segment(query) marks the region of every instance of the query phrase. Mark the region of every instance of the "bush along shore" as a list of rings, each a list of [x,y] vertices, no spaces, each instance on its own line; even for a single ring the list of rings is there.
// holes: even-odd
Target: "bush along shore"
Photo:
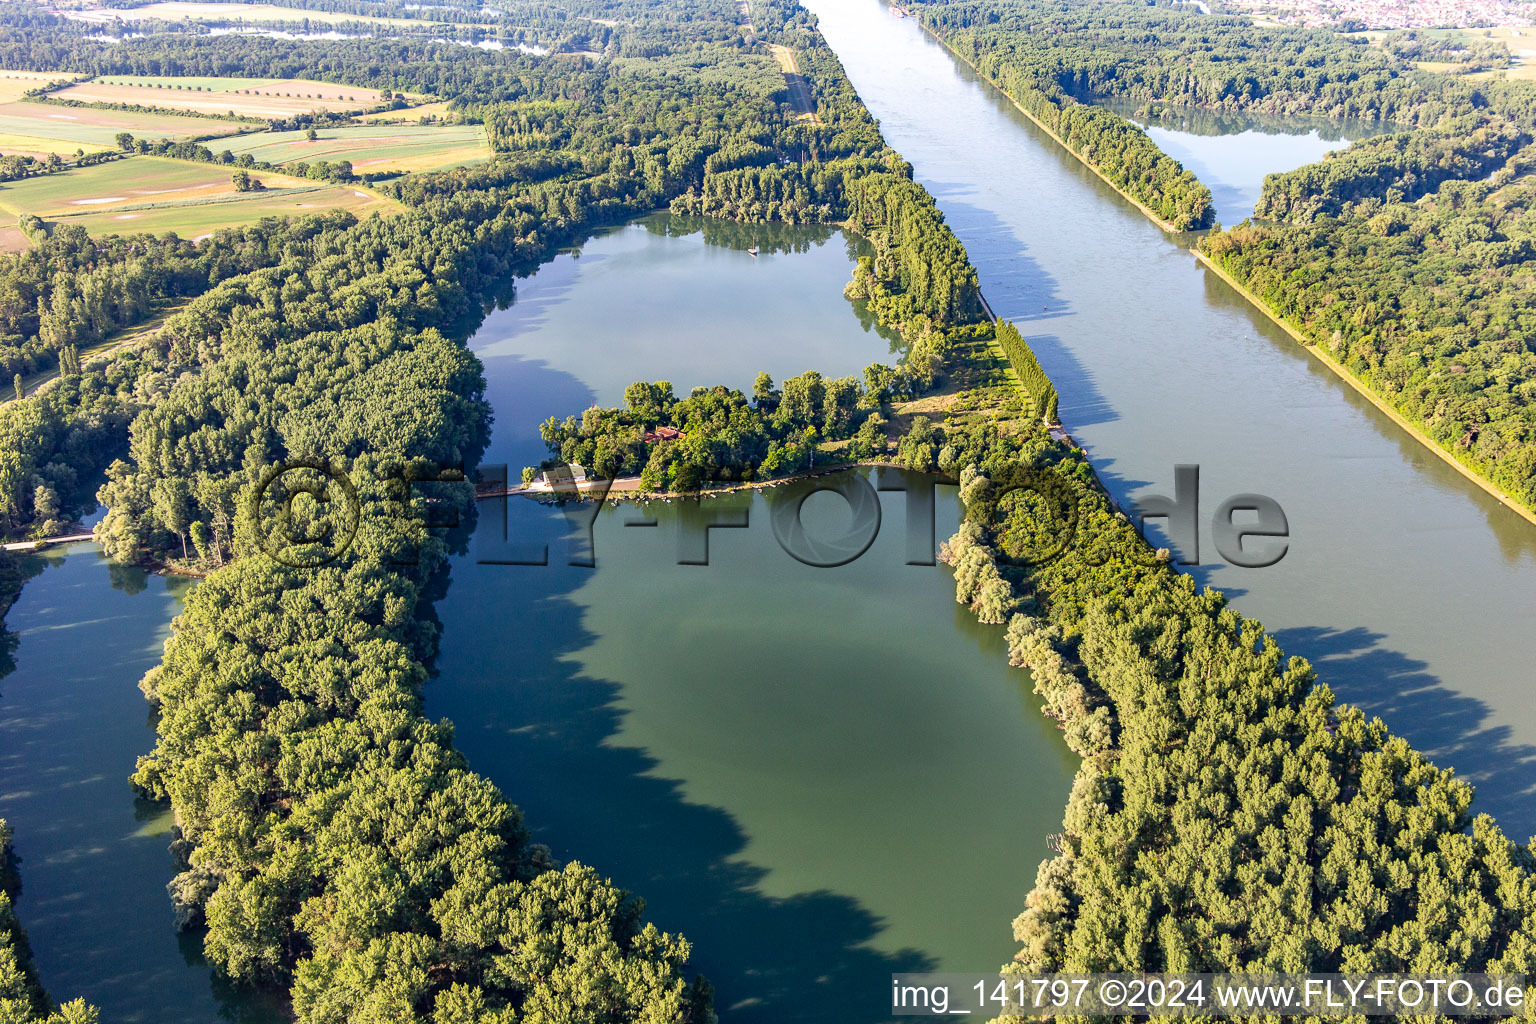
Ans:
[[[984,622],[1006,627],[1010,663],[1030,671],[1045,714],[1057,720],[1081,762],[1052,858],[1045,860],[1014,928],[1020,949],[1010,971],[1101,971],[1530,972],[1536,968],[1536,858],[1473,808],[1473,787],[1431,763],[1378,720],[1338,701],[1303,658],[1286,656],[1260,624],[1233,611],[1218,591],[1200,589],[1149,548],[1097,487],[1082,454],[1033,427],[1022,434],[980,430],[945,438],[951,470],[958,468],[966,517],[941,554],[954,570],[957,597]]]

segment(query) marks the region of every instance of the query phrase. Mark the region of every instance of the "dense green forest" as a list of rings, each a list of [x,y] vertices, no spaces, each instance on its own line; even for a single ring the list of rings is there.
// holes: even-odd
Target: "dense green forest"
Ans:
[[[816,188],[817,208],[808,215],[766,179],[734,191],[730,217],[847,221],[875,252],[851,284],[874,316],[909,339],[902,367],[873,367],[863,383],[798,377],[755,406],[722,388],[679,401],[658,387],[641,417],[619,412],[568,438],[581,457],[663,413],[701,440],[757,427],[774,434],[752,464],[786,469],[813,456],[807,429],[874,450],[877,406],[933,381],[963,325],[981,318],[974,269],[909,167],[890,151],[803,12],[784,4],[753,9],[760,36],[793,46],[819,108],[812,123],[796,117],[776,61],[742,36],[734,4],[621,4],[592,9],[626,19],[605,37],[614,59],[593,63],[492,51],[453,53],[410,39],[323,42],[156,32],[104,46],[37,10],[7,6],[3,64],[108,73],[287,74],[452,97],[459,115],[485,123],[496,157],[488,164],[389,182],[405,213],[359,222],[347,215],[263,224],[194,243],[134,236],[96,245],[51,240],[11,263],[15,348],[25,348],[55,309],[74,349],[173,301],[181,306],[135,350],[78,367],[0,412],[17,445],[5,479],[7,526],[43,532],[76,508],[107,461],[99,540],[116,560],[179,563],[208,574],[178,619],[163,662],[140,685],[155,707],[159,741],[132,779],[141,794],[175,808],[180,871],[168,888],[182,924],[207,926],[204,954],[233,980],[288,988],[299,1021],[710,1021],[710,986],[687,977],[688,942],[642,921],[642,903],[580,864],[557,865],[529,836],[518,811],[452,749],[452,726],[424,718],[420,695],[435,642],[422,597],[446,550],[419,525],[426,496],[401,497],[401,478],[438,479],[446,467],[472,468],[486,439],[487,412],[478,362],[453,340],[503,282],[599,227],[675,202],[684,208],[742,171],[778,168]],[[277,463],[299,454],[345,468],[360,495],[362,525],[344,557],[316,571],[294,571],[268,559],[245,505]],[[469,508],[469,480],[453,470],[431,498]],[[669,486],[687,486],[700,464],[678,457],[655,468]]]
[[[1416,202],[1370,200],[1340,219],[1324,218],[1310,224],[1248,224],[1204,240],[1202,250],[1449,451],[1528,507],[1536,507],[1536,360],[1530,340],[1536,333],[1536,308],[1530,297],[1536,253],[1536,179],[1525,174],[1503,183],[1498,175],[1489,182],[1450,181]]]
[[[1316,200],[1267,192],[1259,214],[1282,216],[1295,207],[1316,214],[1368,187],[1383,195],[1390,186],[1416,197],[1446,179],[1491,173],[1530,141],[1526,125],[1500,90],[1519,95],[1520,87],[1494,86],[1481,92],[1472,84],[1415,69],[1406,43],[1382,48],[1323,31],[1258,27],[1242,19],[1206,17],[1186,5],[1058,0],[932,0],[912,5],[925,26],[1050,129],[1070,149],[1158,217],[1183,230],[1211,225],[1210,192],[1132,124],[1096,103],[1110,98],[1139,105],[1347,117],[1397,122],[1434,131],[1361,142],[1341,158],[1292,174],[1288,190]]]
[[[1354,204],[1371,198],[1410,203],[1432,193],[1445,181],[1479,181],[1504,168],[1514,156],[1530,145],[1536,125],[1522,126],[1497,115],[1470,115],[1447,119],[1433,127],[1360,141],[1341,152],[1328,155],[1328,159],[1286,173],[1268,175],[1255,212],[1256,218],[1309,222],[1320,216],[1337,216]]]
[[[1057,720],[1081,761],[1054,857],[1044,862],[1014,929],[1021,948],[1009,971],[1227,971],[1530,972],[1536,965],[1536,859],[1485,815],[1474,815],[1472,787],[1431,764],[1378,721],[1337,702],[1304,659],[1286,657],[1261,625],[1230,610],[1220,592],[1199,589],[1150,549],[1097,486],[1082,453],[1016,424],[944,431],[945,470],[959,473],[966,518],[941,553],[954,569],[957,598],[984,622],[1006,626],[1010,661],[1029,670],[1047,715]],[[1064,549],[1051,546],[1069,516],[1077,521],[1072,543]]]
[[[596,63],[478,50],[449,54],[418,39],[306,41],[164,32],[99,45],[42,10],[5,4],[0,65],[120,73],[286,74],[443,95],[487,126],[497,157],[481,166],[403,178],[389,187],[408,209],[393,218],[273,221],[194,244],[138,236],[108,242],[116,263],[61,245],[0,268],[17,349],[25,349],[57,304],[68,330],[109,330],[116,302],[185,303],[150,340],[0,409],[0,497],[10,530],[45,528],[77,506],[106,462],[101,542],[118,560],[180,562],[206,572],[142,688],[155,707],[159,741],[132,778],[141,793],[175,808],[180,871],[168,887],[180,921],[207,925],[206,956],[232,979],[287,988],[300,1022],[711,1021],[709,983],[688,977],[689,943],[644,921],[642,902],[579,863],[556,865],[509,801],[454,751],[452,726],[426,718],[420,697],[437,637],[424,602],[447,549],[425,526],[426,497],[400,489],[400,479],[435,480],[431,500],[465,510],[489,415],[478,361],[455,341],[500,284],[599,227],[660,207],[732,217],[845,222],[870,242],[848,291],[909,343],[902,367],[871,367],[863,380],[761,379],[751,396],[716,387],[679,399],[665,382],[632,385],[623,407],[545,425],[554,454],[672,488],[792,468],[826,437],[884,450],[881,405],[927,386],[959,359],[957,342],[984,333],[973,266],[909,166],[888,149],[805,11],[778,0],[751,4],[760,39],[792,47],[817,105],[814,121],[797,117],[776,64],[742,35],[733,2],[625,2],[591,9],[615,58]],[[1081,452],[1051,439],[1038,417],[1005,413],[973,427],[912,420],[896,460],[959,476],[967,520],[945,547],[961,601],[999,627],[1082,761],[1058,856],[1042,865],[1016,931],[1028,969],[1512,969],[1536,968],[1536,881],[1531,854],[1471,812],[1472,791],[1333,696],[1262,631],[1168,568],[1112,509]],[[1321,48],[1298,83],[1178,80],[1213,103],[1327,111],[1377,98],[1376,114],[1427,125],[1465,113],[1463,93],[1400,72],[1392,57],[1307,33],[1284,33],[1269,60]],[[270,559],[243,508],[276,464],[300,454],[346,469],[364,510],[347,553],[318,570],[294,571]],[[1523,178],[1446,182],[1414,204],[1389,192],[1354,219],[1386,248],[1419,231],[1450,260],[1513,258],[1525,250]],[[1190,225],[1206,219],[1197,184],[1077,99],[1116,66],[1108,44],[1073,88],[1018,70],[1060,112],[1077,144],[1121,147],[1109,166]],[[45,1012],[7,903],[0,905],[0,993],[24,1022]],[[1348,220],[1325,213],[1313,223],[1239,229],[1207,243],[1234,267],[1270,239],[1332,239]],[[1019,332],[1002,324],[995,337],[1046,416],[1055,392]],[[1078,543],[1058,558],[1035,559],[1067,502],[1079,513]],[[1168,8],[1105,4],[1129,50],[1141,18],[1176,20]],[[1508,363],[1467,364],[1522,398],[1523,341]],[[1127,81],[1159,82],[1158,50],[1119,65]],[[1397,321],[1381,312],[1383,325],[1336,329],[1363,353]],[[991,40],[996,31],[934,21],[959,4],[923,13],[942,33]],[[1522,339],[1511,305],[1477,330]],[[1362,291],[1381,266],[1411,266],[1355,257]],[[1447,301],[1420,281],[1424,323]],[[393,8],[354,0],[312,0],[354,13]],[[1322,280],[1298,265],[1275,289]],[[1242,40],[1215,35],[1206,66]],[[119,266],[154,251],[131,286]],[[647,446],[644,434],[666,424],[683,435]],[[1517,101],[1498,114],[1524,132]],[[1505,211],[1498,236],[1477,226]]]
[[[848,441],[828,461],[864,461],[886,454],[887,439],[878,409],[883,402],[910,395],[913,381],[901,370],[877,364],[866,369],[864,383],[853,377],[826,380],[817,371],[807,371],[775,388],[769,375],[760,373],[750,402],[741,392],[721,386],[696,388],[688,398],[678,400],[669,382],[638,382],[626,388],[624,409],[587,409],[580,418],[550,419],[540,429],[554,459],[582,466],[602,477],[638,476],[644,491],[693,491],[710,482],[762,480],[795,473],[813,466],[819,444],[825,441]]]
[[[928,27],[991,75],[1005,69],[1017,85],[1085,103],[1104,97],[1214,109],[1350,117],[1410,124],[1435,124],[1444,114],[1462,112],[1475,94],[1472,85],[1441,75],[1417,71],[1403,58],[1366,42],[1323,30],[1259,27],[1240,17],[1209,17],[1186,5],[1115,0],[1102,3],[1079,0],[921,0],[910,5]]]
[[[171,367],[157,350],[125,352],[110,361],[93,361],[23,399],[0,405],[0,530],[6,535],[24,533],[47,536],[61,533],[74,516],[95,506],[94,494],[100,472],[123,447],[127,428],[140,408],[172,387]]]
[[[323,218],[296,225],[289,233],[262,229],[223,231],[215,241],[200,245],[171,235],[92,238],[79,226],[61,225],[51,232],[34,231],[38,242],[22,252],[0,254],[0,373],[5,381],[59,365],[59,354],[69,347],[88,346],[143,321],[176,300],[199,294],[223,279],[282,262],[325,225]],[[0,504],[9,490],[0,484]]]
[[[547,419],[540,431],[552,457],[544,465],[577,464],[599,478],[638,477],[642,492],[690,492],[714,483],[766,481],[832,465],[884,462],[919,470],[937,468],[956,474],[962,466],[960,451],[944,444],[944,430],[918,414],[903,430],[892,407],[921,395],[931,382],[910,358],[900,366],[871,364],[861,377],[827,379],[812,370],[775,385],[768,373],[759,373],[750,396],[723,386],[694,388],[688,398],[678,399],[669,381],[637,382],[626,388],[624,408],[587,408],[581,415]],[[1002,403],[1010,413],[1024,410],[1032,422],[1056,422],[1057,393],[1024,338],[1011,322],[965,325],[952,318],[937,320],[937,333],[952,342],[997,343],[1028,399]],[[965,348],[952,344],[940,365],[959,370]],[[524,483],[532,479],[541,467],[525,467]]]

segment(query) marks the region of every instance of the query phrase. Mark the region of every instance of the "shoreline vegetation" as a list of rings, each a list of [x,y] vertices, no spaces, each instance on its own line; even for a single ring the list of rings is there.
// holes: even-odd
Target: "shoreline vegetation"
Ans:
[[[1005,626],[1011,664],[1031,670],[1036,691],[1082,761],[1058,836],[1013,927],[1021,949],[1007,971],[1532,971],[1536,966],[1536,857],[1473,808],[1473,788],[1432,764],[1380,721],[1337,701],[1303,658],[1287,657],[1264,627],[1227,607],[1225,596],[1176,571],[1088,483],[1097,477],[1084,455],[1045,437],[955,430],[942,441],[958,474],[965,521],[940,552],[955,574],[956,597],[984,623]],[[1078,508],[1080,526],[1072,544],[1051,560],[1037,557],[1052,505]],[[935,7],[958,23],[1039,5],[957,1]],[[1139,7],[1127,19],[1175,17]],[[1052,499],[1047,473],[1070,492]],[[1006,49],[1006,31],[994,29],[993,42]],[[1298,47],[1313,37],[1291,33]]]
[[[1480,222],[1476,203],[1464,201],[1460,182],[1450,182],[1418,203],[1367,204],[1362,212],[1319,225],[1249,224],[1204,238],[1195,251],[1198,259],[1418,442],[1526,521],[1536,524],[1536,415],[1524,393],[1536,367],[1519,332],[1506,327],[1509,317],[1522,314],[1530,273],[1519,253],[1525,244],[1508,226],[1531,199],[1529,185],[1516,178],[1513,195],[1501,196],[1503,224]],[[1399,281],[1391,263],[1367,251],[1371,243],[1358,241],[1381,230],[1381,223],[1457,209],[1472,212],[1452,228],[1464,238],[1480,238],[1485,248],[1514,251],[1517,255],[1485,257],[1470,252],[1466,263],[1455,260],[1442,284],[1426,283],[1421,275]],[[1289,244],[1266,241],[1303,233],[1344,236],[1335,243],[1352,251],[1347,258],[1368,269],[1323,300],[1318,300],[1311,266],[1294,269],[1298,260],[1325,258],[1285,251]],[[1261,286],[1243,273],[1259,271],[1245,244],[1259,250],[1270,245],[1280,258],[1262,270],[1275,294],[1274,302],[1257,293]],[[1341,323],[1336,311],[1326,308],[1336,301],[1359,312]],[[1311,324],[1303,329],[1279,309],[1282,301]],[[1393,306],[1405,307],[1400,317],[1383,315]],[[1465,304],[1455,302],[1455,290],[1469,295]],[[1497,186],[1473,185],[1485,192]],[[1275,280],[1289,273],[1295,280]]]
[[[389,1020],[460,1024],[560,1024],[577,1019],[712,1024],[712,986],[686,977],[690,944],[644,921],[642,903],[580,862],[557,866],[510,801],[454,749],[452,724],[427,719],[420,698],[438,638],[427,612],[446,545],[426,529],[425,501],[390,485],[401,463],[424,480],[479,459],[490,422],[480,361],[442,334],[504,281],[601,225],[658,206],[743,220],[852,221],[879,253],[860,260],[847,292],[911,342],[903,372],[925,386],[1009,347],[983,322],[975,267],[908,165],[886,145],[810,15],[790,0],[754,0],[750,19],[763,41],[792,49],[817,110],[811,125],[787,101],[777,60],[708,42],[733,36],[738,11],[726,0],[673,8],[653,23],[641,8],[612,44],[662,56],[627,66],[623,88],[609,88],[614,68],[468,50],[449,65],[403,41],[341,42],[321,48],[254,37],[177,38],[172,49],[253,67],[283,53],[295,72],[352,58],[358,82],[456,96],[482,117],[500,158],[484,167],[410,177],[397,192],[407,209],[392,218],[318,218],[245,230],[251,259],[213,281],[167,324],[165,342],[0,409],[0,417],[53,413],[58,436],[98,399],[108,407],[80,462],[128,442],[100,494],[110,511],[97,532],[110,555],[126,562],[192,551],[214,567],[177,618],[162,661],[139,684],[157,711],[157,744],[132,777],[140,794],[173,807],[180,868],[168,888],[181,924],[206,924],[205,956],[227,978],[290,990],[299,1024]],[[1011,665],[1030,669],[1035,690],[1081,762],[1054,857],[1043,862],[1015,928],[1018,970],[1536,971],[1536,858],[1472,808],[1473,790],[1333,694],[1257,624],[1170,567],[1113,507],[1086,458],[1031,414],[1043,398],[1018,386],[1044,372],[1013,361],[1013,385],[978,389],[990,402],[945,425],[914,418],[901,437],[902,465],[956,475],[966,520],[940,553],[954,571],[957,601],[1005,632]],[[792,465],[819,436],[857,437],[860,384],[803,376],[753,395],[703,387],[680,401],[660,382],[626,391],[626,407],[545,425],[569,463],[644,466],[652,481],[691,488],[721,466]],[[235,512],[265,470],[297,451],[345,461],[363,505],[357,541],[337,563],[306,574],[270,562]],[[161,59],[154,36],[69,61]],[[708,50],[718,73],[690,78],[670,56],[679,43]],[[1053,559],[1041,558],[1062,513],[1081,523],[1075,542]],[[69,32],[40,14],[13,27],[23,44]],[[696,435],[643,448],[664,419],[699,424]],[[871,418],[894,369],[881,367],[861,388]],[[474,496],[466,479],[433,498],[467,514]],[[43,467],[65,443],[51,434],[27,456]],[[216,234],[207,251],[230,260],[231,236]]]
[[[1408,419],[1382,396],[1326,351],[1320,344],[1284,318],[1210,257],[1198,249],[1190,249],[1192,254],[1203,267],[1213,273],[1291,337],[1306,351],[1384,414],[1397,426],[1501,504],[1536,526],[1536,513],[1507,494],[1474,467],[1468,465]]]
[[[1184,234],[1193,229],[1178,227],[1160,216],[1125,188],[1115,182],[1086,155],[1073,148],[1039,117],[965,56],[917,14],[899,3],[892,3],[893,7],[903,12],[903,16],[912,18],[924,31],[988,85],[994,89],[1066,152],[1077,160],[1120,196],[1139,210],[1151,222],[1168,234]],[[1136,127],[1126,120],[1126,126]],[[1105,111],[1115,117],[1120,117],[1111,112]]]
[[[1210,190],[1194,174],[1159,149],[1143,129],[1110,110],[1093,102],[1082,102],[1054,83],[1043,90],[1038,82],[1032,84],[1007,62],[994,61],[994,69],[983,68],[979,55],[967,55],[957,44],[959,37],[948,37],[932,24],[921,3],[904,4],[893,0],[893,5],[1002,96],[1059,145],[1165,232],[1176,234],[1206,229],[1214,225],[1214,202]],[[1154,201],[1169,209],[1167,215],[1151,208]],[[1012,76],[1017,82],[1012,88],[1002,78]],[[1082,143],[1074,145],[1071,139],[1080,135]],[[1106,156],[1115,162],[1113,168],[1106,161]],[[1056,123],[1047,123],[1046,114]]]
[[[40,983],[28,940],[14,912],[13,902],[21,887],[16,857],[12,849],[12,830],[4,819],[0,817],[0,1017],[7,1021],[42,1024],[99,1024],[98,1014],[78,999],[60,1008],[52,1004]],[[0,615],[8,605],[0,592]]]
[[[421,495],[400,497],[390,483],[399,464],[433,479],[443,466],[475,463],[487,442],[488,410],[479,360],[440,332],[465,321],[500,284],[593,231],[660,206],[743,219],[851,224],[879,253],[861,260],[847,292],[909,340],[906,368],[876,382],[900,390],[908,372],[925,381],[955,348],[985,345],[974,269],[930,197],[886,144],[806,13],[791,3],[766,0],[751,12],[767,42],[791,47],[817,110],[813,124],[795,110],[777,60],[726,46],[738,12],[727,2],[630,21],[623,30],[641,58],[623,67],[469,51],[448,67],[430,50],[391,40],[318,46],[255,37],[177,38],[173,49],[208,50],[247,68],[286,53],[295,74],[359,56],[358,83],[450,95],[483,123],[499,157],[489,165],[404,178],[396,193],[407,209],[391,218],[315,217],[214,234],[208,245],[171,252],[190,261],[224,261],[152,344],[2,408],[18,426],[47,404],[65,427],[86,399],[111,403],[101,448],[128,450],[108,467],[98,539],[114,561],[190,560],[210,568],[174,625],[163,660],[139,685],[156,710],[158,742],[132,777],[140,796],[170,803],[180,870],[168,887],[179,924],[206,926],[202,949],[215,970],[235,982],[287,989],[302,1024],[371,1019],[560,1024],[570,1019],[713,1021],[711,987],[686,977],[689,943],[644,921],[639,900],[578,862],[559,866],[531,836],[518,810],[454,750],[451,724],[426,719],[420,701],[437,638],[426,605],[447,550],[426,531],[399,528],[426,516]],[[238,511],[266,468],[295,451],[341,460],[363,505],[357,539],[339,560],[308,573],[272,563]],[[846,428],[849,388],[833,381],[798,414]],[[69,59],[118,61],[123,72],[168,44],[153,36]],[[670,52],[700,43],[710,52],[709,75],[679,74]],[[466,479],[432,497],[466,512],[474,496]],[[89,261],[93,244],[82,235],[40,247],[43,262],[68,242]],[[70,30],[48,16],[17,30],[52,37]],[[43,436],[27,455],[42,467],[61,441]],[[229,265],[228,249],[247,240],[248,265]],[[380,71],[372,47],[405,55]],[[740,408],[729,396],[704,395],[721,412]],[[929,438],[915,437],[924,463],[937,454]]]
[[[959,59],[1039,122],[1019,94],[1060,97],[1067,109],[1106,98],[1161,107],[1360,118],[1398,125],[1400,130],[1355,143],[1317,163],[1266,177],[1255,220],[1202,236],[1194,247],[1246,297],[1412,436],[1523,518],[1536,523],[1536,403],[1529,392],[1536,368],[1529,344],[1532,234],[1525,221],[1536,202],[1536,85],[1523,81],[1476,82],[1420,69],[1392,48],[1364,46],[1330,32],[1267,26],[1157,5],[1105,8],[1064,0],[902,0],[902,7]],[[1126,199],[1138,196],[1095,168]],[[1166,229],[1169,222],[1143,207],[1142,212]],[[1181,54],[1177,68],[1166,59],[1171,49]]]
[[[1202,590],[1148,545],[1107,497],[1084,453],[1057,438],[1033,417],[1010,416],[1001,397],[988,415],[938,428],[904,453],[903,466],[958,476],[965,520],[939,553],[954,572],[956,596],[982,623],[1005,627],[1010,664],[1031,671],[1035,690],[1081,763],[1052,857],[1043,861],[1014,929],[1021,949],[1007,971],[1531,971],[1536,968],[1536,858],[1473,808],[1473,788],[1433,765],[1378,720],[1337,701],[1303,658],[1286,656],[1261,625],[1232,611],[1220,591]],[[1045,559],[1056,517],[1075,508],[1078,531],[1067,549]]]

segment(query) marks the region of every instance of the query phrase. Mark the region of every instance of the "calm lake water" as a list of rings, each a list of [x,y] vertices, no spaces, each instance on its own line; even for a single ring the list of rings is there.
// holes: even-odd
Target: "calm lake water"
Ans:
[[[1536,530],[1407,436],[1223,283],[1200,267],[1180,240],[1165,235],[907,19],[893,17],[878,0],[807,0],[890,144],[910,160],[979,266],[983,288],[998,315],[1015,319],[1061,391],[1061,417],[1123,505],[1143,495],[1172,494],[1175,463],[1201,466],[1201,580],[1228,591],[1239,609],[1265,623],[1291,653],[1308,657],[1341,697],[1380,715],[1401,735],[1478,785],[1478,803],[1520,841],[1536,832],[1536,702],[1530,699],[1536,655]],[[1271,569],[1244,569],[1217,565],[1208,519],[1227,495],[1262,492],[1281,503],[1292,527],[1289,554]]]
[[[1107,101],[1103,104],[1143,128],[1163,152],[1179,161],[1210,188],[1219,223],[1230,226],[1252,216],[1267,174],[1289,171],[1321,160],[1330,152],[1342,150],[1356,140],[1392,131],[1394,126],[1354,119],[1338,121],[1320,118],[1210,112],[1197,109],[1173,108],[1151,118],[1142,106],[1132,103]]]
[[[630,528],[634,507],[606,507],[595,522],[595,569],[569,566],[559,514],[524,499],[506,503],[508,536],[549,542],[549,567],[477,564],[503,556],[501,502],[482,503],[477,531],[436,606],[444,630],[427,712],[452,719],[470,763],[503,786],[558,857],[585,860],[647,899],[649,919],[696,942],[695,968],[713,980],[725,1021],[869,1021],[883,1019],[892,970],[992,970],[1014,952],[1009,928],[1058,825],[1076,761],[1039,710],[1027,674],[1008,668],[1001,629],[984,629],[956,602],[946,568],[906,565],[904,496],[885,492],[881,533],[865,556],[840,569],[810,569],[779,549],[763,495],[650,505],[656,527]],[[488,463],[528,464],[545,455],[535,430],[542,419],[617,400],[634,378],[670,378],[679,389],[719,381],[746,388],[761,367],[778,379],[810,368],[841,376],[891,356],[890,340],[864,328],[841,292],[853,265],[841,236],[807,229],[702,234],[698,223],[658,217],[598,238],[519,283],[516,303],[489,317],[470,343],[483,360],[497,419]],[[709,530],[709,565],[677,565],[680,521],[745,513],[747,528]],[[814,536],[841,534],[850,516],[837,497],[814,495],[804,517]],[[952,534],[959,512],[953,488],[938,489],[937,538]],[[765,253],[755,260],[743,250],[755,240]]]
[[[671,379],[679,396],[696,386],[723,384],[750,392],[756,373],[766,369],[776,382],[813,368],[828,376],[858,375],[871,362],[895,363],[900,357],[899,338],[861,318],[841,293],[856,260],[857,244],[831,229],[766,225],[744,225],[657,214],[591,239],[578,251],[565,253],[518,283],[515,303],[487,317],[469,344],[486,363],[486,376],[497,410],[496,446],[487,458],[496,461],[499,453],[532,462],[548,456],[534,429],[534,449],[512,448],[506,431],[542,421],[527,412],[536,403],[545,416],[578,413],[594,399],[605,405],[621,405],[624,386],[639,380]],[[532,363],[583,389],[587,399],[573,406],[564,391],[541,396],[504,391],[526,375],[506,372],[511,363]]]
[[[191,581],[110,566],[92,543],[49,554],[6,617],[6,628],[19,636],[15,671],[0,680],[0,813],[14,829],[22,886],[16,909],[30,941],[42,982],[55,999],[83,998],[101,1008],[103,1021],[163,1023],[171,1006],[177,1021],[211,1022],[226,1018],[261,1024],[283,1020],[274,1003],[215,982],[201,955],[201,933],[177,934],[165,886],[178,869],[168,850],[171,823],[163,807],[136,800],[128,781],[138,757],[152,750],[156,736],[137,680],[160,660],[170,624]]]

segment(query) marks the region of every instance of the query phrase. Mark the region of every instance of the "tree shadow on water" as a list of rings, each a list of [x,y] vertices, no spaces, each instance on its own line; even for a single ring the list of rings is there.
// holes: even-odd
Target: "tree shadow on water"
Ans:
[[[978,272],[980,286],[996,316],[1022,324],[1069,315],[1073,312],[1069,302],[1062,294],[1058,282],[1030,252],[1028,244],[1017,229],[1005,221],[993,210],[957,197],[974,194],[974,185],[926,182],[927,186],[939,200],[947,223],[966,247]]]
[[[1014,321],[1062,397],[1061,414],[1069,428],[1116,421],[1121,416],[1097,385],[1094,374],[1056,334],[1035,334],[1043,321],[1072,315],[1074,309],[1062,294],[1057,279],[1034,258],[1019,231],[990,209],[955,199],[946,193],[966,190],[968,186],[927,183],[940,196],[947,221],[971,254],[978,268],[981,288],[997,318]]]
[[[1060,396],[1059,414],[1069,429],[1114,422],[1122,418],[1098,385],[1095,375],[1057,335],[1038,335],[1026,333],[1025,339],[1057,389]]]
[[[1307,657],[1339,698],[1383,719],[1389,727],[1442,768],[1455,770],[1459,777],[1475,785],[1478,794],[1473,810],[1493,814],[1509,837],[1522,843],[1536,832],[1536,746],[1516,741],[1511,727],[1493,724],[1494,712],[1486,703],[1445,686],[1422,662],[1380,645],[1386,636],[1361,627],[1335,628],[1316,626],[1273,631],[1286,653]]]
[[[767,870],[740,859],[749,838],[730,812],[688,802],[679,781],[653,775],[657,761],[642,750],[613,744],[621,725],[620,682],[587,676],[572,657],[597,639],[582,623],[582,610],[570,596],[592,571],[564,566],[564,545],[552,531],[549,567],[478,565],[472,558],[457,560],[436,610],[444,626],[443,640],[426,693],[428,714],[455,720],[458,745],[474,769],[496,782],[523,811],[536,841],[549,844],[558,860],[581,860],[648,901],[646,919],[667,931],[684,933],[695,949],[688,969],[706,975],[715,987],[717,1008],[725,1024],[788,1022],[857,1024],[887,1019],[889,974],[936,969],[936,958],[916,949],[888,955],[867,946],[882,930],[882,921],[852,898],[825,890],[780,899],[760,889]],[[636,608],[635,615],[665,614],[665,609]]]

